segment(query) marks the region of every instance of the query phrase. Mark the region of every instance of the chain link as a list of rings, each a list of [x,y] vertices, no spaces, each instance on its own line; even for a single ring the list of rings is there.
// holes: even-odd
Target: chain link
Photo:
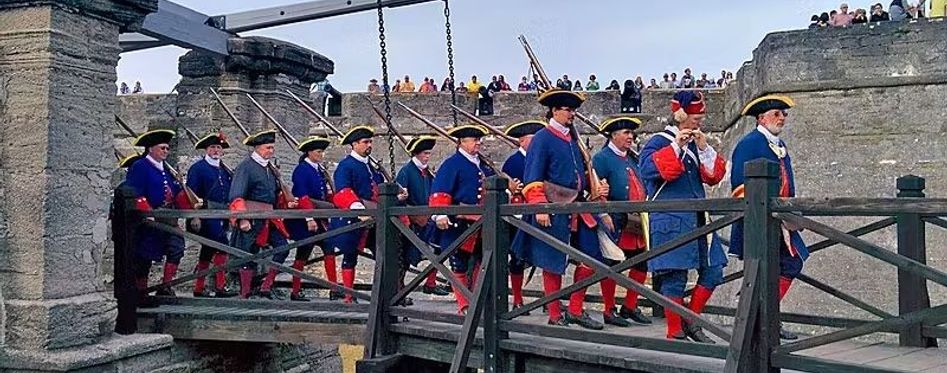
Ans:
[[[446,39],[448,63],[449,77],[451,84],[451,96],[452,104],[456,106],[457,104],[457,100],[454,63],[452,42],[452,38],[450,16],[449,0],[444,0],[444,11],[445,21]],[[452,110],[453,120],[454,127],[458,125],[458,118],[456,110]]]
[[[387,60],[387,54],[384,17],[382,0],[377,0],[377,5],[379,32],[379,41],[382,71],[382,83],[384,100],[385,124],[387,128],[388,156],[390,175],[395,175],[394,135],[391,122],[391,104],[389,78]]]

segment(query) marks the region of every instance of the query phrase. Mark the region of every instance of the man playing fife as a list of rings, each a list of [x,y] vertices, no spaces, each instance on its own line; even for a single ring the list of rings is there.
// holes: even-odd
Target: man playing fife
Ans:
[[[514,123],[505,129],[504,133],[509,136],[518,140],[520,147],[508,157],[502,167],[502,171],[512,179],[510,183],[515,191],[510,198],[510,203],[526,203],[522,193],[522,183],[525,167],[526,155],[532,139],[537,132],[545,127],[545,123],[538,120],[528,120],[523,122]],[[516,309],[524,305],[522,290],[524,282],[525,262],[510,251],[509,267],[510,277],[510,287],[513,298],[512,308]],[[515,237],[517,229],[510,227],[511,242]]]
[[[331,201],[332,194],[327,173],[320,164],[323,158],[324,151],[331,141],[323,137],[311,136],[299,143],[297,149],[302,153],[292,175],[293,186],[291,191],[298,202],[299,209],[315,209],[315,201]],[[289,220],[286,224],[292,239],[298,241],[326,232],[327,222],[323,219],[306,218]],[[320,242],[323,252],[323,261],[327,281],[337,284],[335,252],[328,246]],[[316,243],[311,243],[297,248],[294,261],[292,267],[302,272]],[[301,289],[301,278],[293,275],[290,299],[294,301],[308,301]],[[339,293],[335,291],[330,291],[330,300],[338,297]]]
[[[411,156],[410,161],[405,163],[396,175],[396,182],[408,190],[408,197],[404,203],[409,206],[427,206],[430,198],[434,176],[429,165],[433,148],[436,144],[436,138],[428,136],[420,136],[412,139],[406,144],[406,149]],[[424,242],[428,242],[435,228],[429,216],[409,216],[411,230]],[[407,240],[403,240],[402,252],[405,269],[410,265],[417,265],[420,261],[422,256],[419,250]],[[436,284],[437,272],[433,270],[428,276],[422,288],[423,293],[444,296],[450,294],[445,286]]]
[[[147,155],[139,158],[131,165],[126,176],[126,183],[135,190],[136,198],[135,207],[140,211],[145,212],[160,208],[165,209],[188,209],[192,208],[180,183],[172,176],[165,163],[170,150],[169,144],[176,132],[168,130],[153,130],[145,133],[136,138],[134,145],[144,147]],[[148,276],[152,262],[159,261],[165,258],[162,282],[167,283],[173,279],[184,252],[184,241],[183,237],[142,225],[138,228],[135,257],[136,265],[134,269],[137,289],[142,290],[147,289]],[[166,287],[158,290],[157,295],[174,296],[173,289]],[[162,219],[161,223],[177,227],[177,219]]]
[[[290,200],[291,196],[284,196],[280,190],[277,175],[270,168],[270,160],[274,157],[276,130],[267,130],[248,137],[242,143],[253,148],[252,152],[234,169],[234,178],[229,194],[231,211],[239,212],[248,211],[270,211],[276,208],[295,208],[298,202]],[[240,219],[231,239],[233,246],[252,254],[259,252],[262,248],[270,246],[276,247],[286,245],[288,234],[282,219]],[[240,295],[243,299],[251,296],[252,280],[256,270],[256,262],[249,262],[240,271],[240,280],[241,284]],[[278,272],[277,268],[270,268],[259,290],[259,296],[272,299],[271,287]],[[272,260],[276,263],[282,263],[288,255],[288,251],[273,256]]]
[[[740,198],[744,197],[745,163],[755,159],[767,159],[780,164],[780,180],[779,197],[795,197],[795,186],[791,158],[788,153],[785,142],[779,138],[788,115],[787,110],[795,105],[789,97],[772,95],[759,98],[746,105],[742,114],[756,119],[758,126],[741,139],[734,150],[732,158],[732,169],[730,177],[733,197]],[[779,247],[767,248],[771,250],[778,250],[780,262],[780,271],[778,299],[782,300],[788,291],[793,281],[801,272],[804,260],[808,257],[809,252],[797,228],[784,223]],[[743,225],[742,221],[734,224],[731,234],[730,253],[736,255],[742,260],[744,252]],[[789,340],[797,339],[798,336],[780,327],[780,338]]]
[[[204,150],[204,156],[190,167],[187,174],[187,185],[200,198],[204,201],[209,209],[228,209],[229,193],[231,187],[232,177],[222,166],[221,161],[225,149],[231,147],[221,132],[211,134],[199,139],[195,145],[195,149]],[[223,244],[228,244],[227,230],[229,225],[227,219],[200,219],[194,218],[189,221],[189,229],[196,232],[201,236]],[[222,268],[226,265],[227,254],[207,245],[202,245],[200,250],[195,272],[209,270],[211,262],[218,268]],[[214,296],[219,298],[232,297],[237,294],[225,288],[226,282],[226,271],[215,272]],[[210,296],[205,290],[206,277],[200,277],[195,280],[195,285],[193,293],[195,297],[206,297]]]
[[[607,145],[593,157],[593,165],[598,175],[609,182],[608,201],[645,201],[647,196],[638,171],[638,156],[632,149],[635,138],[635,131],[642,124],[639,119],[628,116],[619,116],[602,121],[598,131],[608,137]],[[638,293],[632,289],[627,289],[625,300],[620,312],[615,307],[616,281],[607,277],[600,284],[604,302],[604,323],[622,327],[630,326],[628,319],[641,324],[651,324],[651,320],[641,312],[637,305]],[[647,241],[643,229],[643,216],[639,214],[617,214],[610,214],[615,228],[608,234],[621,250],[625,259],[644,253],[647,248]],[[643,284],[647,277],[647,261],[633,266],[628,276],[635,281]],[[606,259],[606,265],[615,266],[623,257]]]
[[[479,157],[481,138],[487,134],[487,130],[479,126],[471,125],[462,125],[452,129],[447,133],[458,140],[457,152],[443,162],[433,182],[429,205],[433,207],[456,205],[479,205],[482,201],[484,179],[494,175],[495,171],[483,165]],[[467,238],[450,258],[451,269],[455,278],[463,285],[469,287],[476,282],[476,277],[482,262],[482,249],[478,231]],[[460,215],[451,217],[444,215],[435,215],[431,217],[438,230],[432,239],[434,243],[442,248],[447,248],[474,222],[481,216]],[[454,294],[457,301],[459,314],[467,313],[468,301],[460,290],[455,289]],[[475,262],[473,269],[473,277],[468,280],[467,273],[471,260]]]
[[[523,193],[528,204],[583,201],[582,193],[588,189],[587,168],[582,157],[577,140],[571,133],[576,110],[584,100],[583,96],[574,92],[553,89],[539,96],[539,103],[548,108],[546,116],[549,121],[545,128],[536,133],[527,152],[523,177]],[[577,214],[539,214],[523,217],[527,222],[553,236],[560,241],[570,243],[587,255],[600,262],[603,258],[595,230],[600,221],[607,226],[611,226],[611,219],[606,213],[596,218],[587,213]],[[521,231],[516,236],[512,245],[513,252],[525,261],[543,269],[543,287],[546,295],[550,295],[561,289],[562,276],[568,265],[568,256],[542,241]],[[588,329],[602,329],[604,325],[590,317],[582,308],[586,289],[571,294],[568,310],[564,316],[557,301],[548,304],[549,324],[565,326],[573,322]],[[592,268],[579,264],[574,271],[574,281],[581,281],[595,273]],[[600,182],[597,192],[601,195],[609,195],[608,183]]]
[[[699,130],[705,117],[705,106],[701,92],[681,91],[675,94],[671,102],[671,109],[676,125],[670,125],[650,139],[641,153],[640,171],[651,200],[674,199],[704,199],[706,194],[703,185],[717,185],[725,175],[725,162],[707,142],[707,137]],[[660,293],[682,306],[689,270],[696,269],[698,273],[697,285],[690,300],[689,309],[696,313],[701,313],[716,286],[722,282],[722,270],[728,261],[717,235],[709,235],[705,238],[697,239],[667,253],[650,260],[648,265],[656,280],[661,282]],[[651,246],[659,246],[707,223],[709,219],[707,212],[655,212],[650,214],[649,229]],[[683,323],[680,316],[667,308],[665,314],[667,321],[667,338],[683,340],[689,338],[697,342],[714,343],[695,324]]]

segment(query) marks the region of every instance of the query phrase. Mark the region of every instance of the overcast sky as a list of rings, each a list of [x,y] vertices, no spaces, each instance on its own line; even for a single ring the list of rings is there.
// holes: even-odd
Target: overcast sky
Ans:
[[[457,81],[467,81],[473,73],[483,81],[495,74],[504,74],[508,81],[515,82],[528,72],[528,63],[516,36],[525,33],[551,78],[566,74],[585,83],[590,74],[596,74],[603,86],[613,79],[621,81],[640,75],[646,80],[671,71],[681,72],[686,66],[717,78],[721,69],[736,71],[768,32],[806,28],[811,14],[838,8],[839,1],[811,0],[716,0],[694,1],[567,0],[451,0],[454,52]],[[249,32],[242,35],[260,35],[287,40],[325,55],[335,62],[335,73],[329,76],[331,83],[342,91],[364,90],[368,80],[381,76],[376,12],[363,12],[355,14]],[[438,85],[447,75],[446,41],[444,31],[443,1],[385,10],[391,81],[409,74],[415,82],[427,76],[436,78]],[[174,46],[122,54],[118,67],[118,79],[130,84],[139,79],[147,93],[165,93],[170,91],[180,78],[177,72],[177,58],[187,51]],[[303,0],[174,0],[210,16],[258,8],[297,3]],[[867,8],[876,1],[849,2],[851,8]]]

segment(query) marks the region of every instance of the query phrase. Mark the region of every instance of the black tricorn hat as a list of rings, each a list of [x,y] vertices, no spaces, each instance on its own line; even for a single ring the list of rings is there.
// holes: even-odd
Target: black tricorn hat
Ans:
[[[134,146],[139,146],[147,148],[160,144],[169,144],[171,140],[176,134],[174,131],[166,129],[155,130],[149,131],[138,136],[134,142]]]
[[[641,126],[641,120],[637,118],[625,115],[621,116],[617,116],[605,119],[600,123],[598,131],[606,135],[611,134],[612,132],[624,129],[629,129],[633,131],[637,129]]]
[[[341,140],[341,144],[344,145],[353,143],[363,139],[370,138],[374,136],[374,129],[368,126],[356,126],[348,131]]]
[[[545,127],[546,125],[543,121],[537,120],[528,120],[520,122],[511,125],[504,130],[505,134],[511,137],[518,138],[525,136],[534,134]]]
[[[458,139],[467,138],[481,138],[488,134],[488,130],[487,130],[481,126],[468,124],[455,127],[448,130],[448,136],[454,137]]]
[[[330,143],[330,140],[324,137],[316,136],[310,136],[305,139],[298,145],[297,149],[302,152],[306,153],[313,150],[323,150],[327,148]]]
[[[420,136],[410,139],[405,147],[408,152],[413,155],[429,150],[433,149],[436,144],[436,138],[429,136]]]
[[[135,153],[137,154],[130,155],[123,158],[119,160],[119,167],[122,168],[128,168],[138,160],[144,157],[144,155],[143,154],[139,154]]]
[[[205,149],[210,146],[215,145],[219,145],[225,149],[230,147],[229,143],[226,138],[226,136],[221,132],[217,132],[219,133],[210,134],[204,137],[197,141],[195,145],[195,149]]]
[[[791,108],[795,105],[794,101],[790,98],[786,96],[772,95],[768,95],[756,99],[747,104],[742,111],[742,115],[747,116],[756,116],[764,113],[770,110],[783,110]]]
[[[243,144],[249,146],[257,146],[265,144],[270,144],[275,143],[276,137],[276,130],[266,130],[252,135],[243,140]]]
[[[584,95],[575,92],[558,89],[552,89],[543,93],[538,99],[539,103],[544,106],[552,108],[563,107],[578,108],[586,99]]]

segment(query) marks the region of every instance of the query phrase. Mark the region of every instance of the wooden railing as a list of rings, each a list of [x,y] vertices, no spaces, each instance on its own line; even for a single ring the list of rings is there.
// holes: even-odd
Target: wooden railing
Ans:
[[[925,225],[947,228],[947,200],[923,198],[924,180],[913,176],[898,178],[898,198],[777,198],[779,166],[769,161],[753,161],[746,165],[745,198],[519,205],[508,204],[507,179],[487,178],[481,206],[399,207],[397,184],[381,184],[378,208],[370,210],[279,210],[263,213],[231,213],[227,211],[154,211],[149,215],[156,218],[304,218],[372,216],[370,220],[252,255],[175,228],[146,220],[144,215],[131,208],[132,200],[116,198],[116,288],[122,320],[122,296],[128,297],[128,289],[120,290],[123,261],[130,251],[135,227],[141,223],[215,247],[231,255],[225,270],[253,261],[275,267],[323,287],[350,292],[371,303],[364,342],[366,363],[398,354],[397,336],[393,326],[406,318],[460,325],[460,333],[450,370],[455,373],[466,369],[478,328],[483,332],[481,367],[487,372],[508,372],[511,352],[501,347],[511,332],[690,355],[726,359],[727,372],[772,372],[784,368],[811,371],[852,369],[847,363],[795,354],[796,352],[873,333],[898,333],[901,345],[920,347],[936,346],[936,338],[947,338],[947,329],[939,326],[947,321],[947,304],[931,307],[926,282],[947,286],[947,273],[925,264]],[[890,313],[804,273],[799,280],[873,315],[877,320],[779,312],[778,291],[780,227],[785,221],[826,239],[810,245],[811,260],[824,260],[820,252],[841,244],[898,268],[898,314]],[[737,309],[709,306],[701,316],[620,273],[633,267],[742,220],[745,228],[743,270],[726,275],[725,282],[742,281]],[[641,304],[669,308],[725,342],[719,345],[689,343],[658,338],[539,325],[516,320],[519,316],[608,278],[644,296]],[[517,218],[525,214],[676,212],[710,212],[718,219],[611,267],[602,263]],[[270,255],[351,230],[371,226],[376,230],[375,271],[370,295],[326,281],[269,260]],[[541,240],[578,262],[595,269],[595,275],[549,295],[535,294],[539,298],[518,309],[510,310],[508,280],[509,231],[514,228]],[[401,215],[481,215],[452,245],[438,253],[397,218]],[[434,270],[471,301],[466,315],[404,307],[398,305]],[[458,283],[444,263],[468,236],[480,230],[483,262],[470,289]],[[418,247],[429,262],[406,286],[401,286],[399,251],[403,238]],[[839,330],[779,345],[779,321],[833,327]],[[811,218],[822,216],[880,217],[878,221],[844,232]],[[896,225],[898,247],[892,251],[859,237]],[[708,314],[733,316],[733,326],[722,325]],[[177,278],[171,284],[181,283],[217,271],[213,270]],[[590,293],[586,298],[592,301],[600,299]]]

